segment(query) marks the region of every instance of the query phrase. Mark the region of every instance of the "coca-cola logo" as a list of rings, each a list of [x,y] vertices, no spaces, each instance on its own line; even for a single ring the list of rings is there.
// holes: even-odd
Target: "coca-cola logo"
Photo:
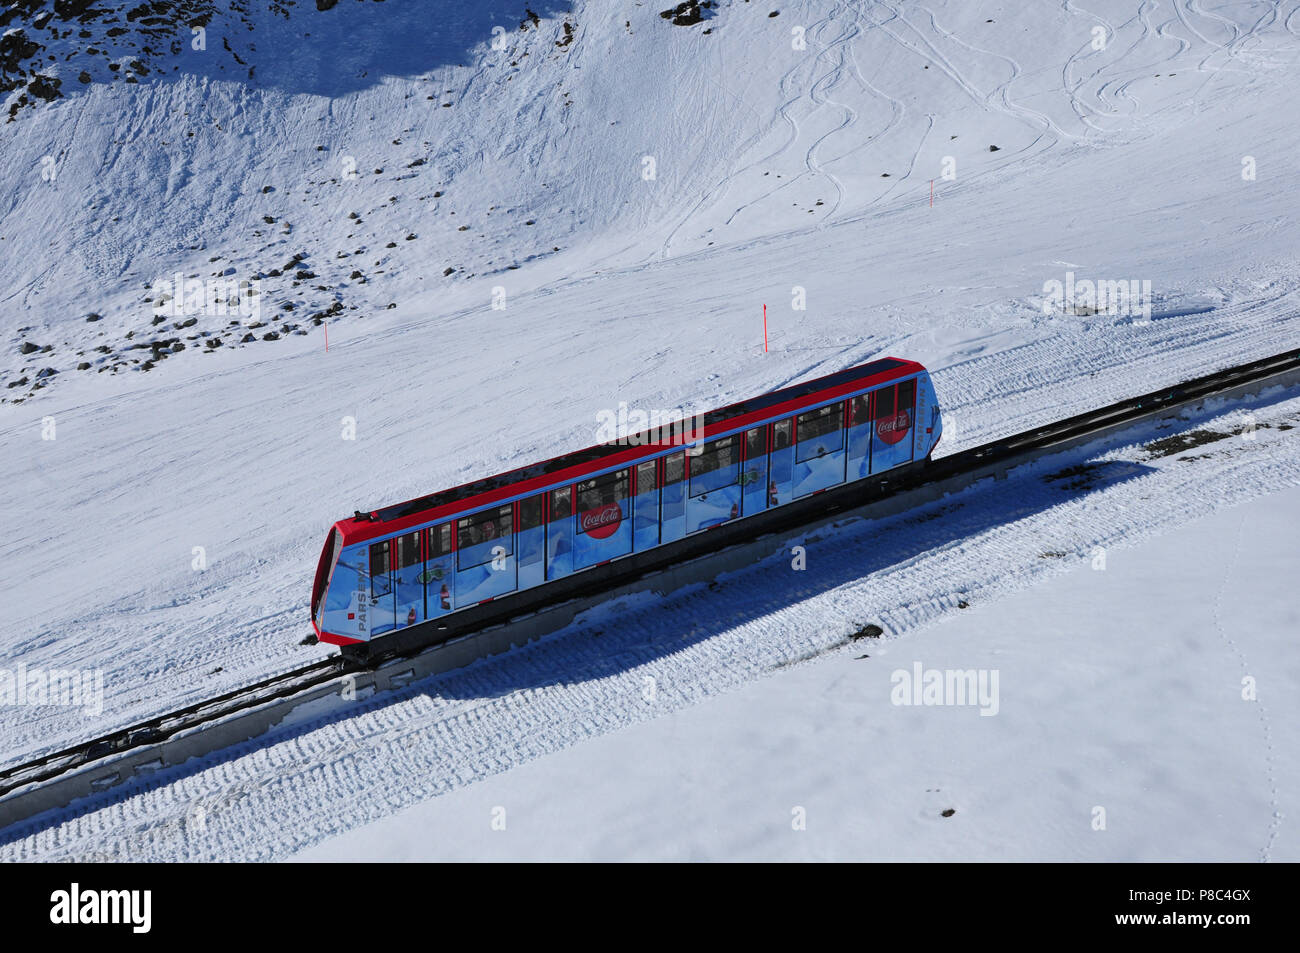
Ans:
[[[580,513],[579,520],[582,531],[594,538],[603,539],[612,535],[617,531],[622,519],[622,511],[620,505],[616,502],[611,502],[591,510]]]
[[[883,442],[891,445],[900,442],[907,434],[911,427],[910,413],[904,410],[897,413],[891,417],[878,419],[876,423],[876,433]]]

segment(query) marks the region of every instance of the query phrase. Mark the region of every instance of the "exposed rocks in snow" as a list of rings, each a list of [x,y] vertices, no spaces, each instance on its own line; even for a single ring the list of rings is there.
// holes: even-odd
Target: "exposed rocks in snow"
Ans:
[[[700,22],[708,16],[715,5],[711,0],[685,0],[674,7],[659,13],[660,18],[669,20],[672,24],[682,26],[689,26]]]

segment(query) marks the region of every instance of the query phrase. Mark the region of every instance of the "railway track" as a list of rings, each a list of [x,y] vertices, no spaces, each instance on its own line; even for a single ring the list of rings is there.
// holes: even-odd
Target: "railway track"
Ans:
[[[17,765],[0,769],[0,827],[64,805],[72,798],[102,791],[133,776],[136,770],[176,762],[251,738],[277,723],[307,699],[332,695],[342,679],[367,680],[377,691],[401,685],[420,674],[452,668],[493,651],[489,646],[475,652],[475,636],[483,629],[507,629],[506,637],[494,640],[495,651],[510,646],[508,626],[522,624],[519,618],[449,635],[451,641],[378,653],[365,660],[340,656],[322,660]],[[1272,385],[1300,382],[1300,349],[1295,349],[1132,398],[944,457],[904,481],[874,480],[856,503],[828,496],[826,507],[811,518],[803,514],[797,523],[770,524],[754,532],[748,541],[878,502],[881,498],[928,486],[934,493],[953,491],[1002,467],[1015,465],[1042,453],[1101,436],[1105,432],[1169,413],[1208,398],[1243,394]],[[455,648],[441,667],[413,664],[424,653]],[[171,758],[146,760],[141,756],[171,743],[179,748]],[[214,732],[211,726],[236,724],[243,718],[244,727]],[[566,613],[551,630],[562,626],[577,610]],[[549,630],[534,625],[529,639]],[[212,736],[205,740],[196,736],[206,726]],[[60,792],[45,790],[71,779]],[[550,610],[527,613],[532,621]],[[722,549],[738,547],[734,537]],[[106,765],[95,777],[92,767]]]

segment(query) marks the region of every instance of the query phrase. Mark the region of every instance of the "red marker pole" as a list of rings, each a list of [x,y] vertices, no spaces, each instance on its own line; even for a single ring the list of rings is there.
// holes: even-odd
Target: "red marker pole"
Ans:
[[[323,325],[325,333],[325,349],[328,353],[328,326],[327,322],[323,322]]]
[[[766,354],[768,351],[768,339],[766,313],[766,305],[763,304],[764,345],[764,350]]]

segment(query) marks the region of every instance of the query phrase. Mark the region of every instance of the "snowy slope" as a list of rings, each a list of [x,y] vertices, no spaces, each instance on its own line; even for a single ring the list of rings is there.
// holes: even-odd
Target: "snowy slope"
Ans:
[[[1300,674],[1291,645],[1297,615],[1286,582],[1294,573],[1293,524],[1300,480],[1300,395],[1295,388],[1047,458],[900,516],[847,522],[815,537],[795,536],[763,563],[664,600],[638,598],[603,607],[563,632],[516,652],[371,698],[340,703],[340,710],[0,833],[0,859],[273,860],[319,845],[317,856],[538,856],[1165,859],[1295,859],[1298,849],[1289,814],[1298,766],[1293,738]],[[893,670],[920,660],[926,668],[1000,670],[998,715],[986,718],[970,707],[896,707],[888,695]],[[700,777],[678,775],[662,747],[696,745],[701,731],[741,742]],[[541,810],[538,800],[552,783],[577,788],[572,810],[607,793],[588,834],[562,844],[568,809]],[[662,811],[615,819],[616,806],[671,789],[679,791],[682,827],[662,841]],[[498,806],[522,838],[486,845],[478,835]],[[1090,838],[1091,807],[1107,807],[1116,836]],[[959,811],[957,836],[924,830],[948,807]],[[808,809],[808,840],[788,841],[794,806]],[[499,780],[399,818],[396,813],[493,777]],[[1181,534],[1146,557],[1134,547],[1161,534]],[[1241,700],[1242,676],[1256,678],[1258,706]],[[788,545],[804,544],[807,569],[794,572]],[[881,641],[850,639],[869,622],[884,629]],[[577,761],[593,776],[579,784],[564,773]],[[712,828],[706,819],[730,805],[735,817]],[[436,832],[462,820],[468,828],[443,842]],[[641,756],[644,766],[622,777],[619,765]],[[727,790],[726,777],[764,782]],[[843,720],[861,730],[850,744]],[[546,762],[516,780],[516,768]],[[640,790],[642,772],[661,778]],[[879,800],[880,817],[861,814]]]
[[[1103,571],[1080,570],[959,615],[913,639],[861,645],[657,719],[646,721],[421,803],[294,855],[301,860],[763,860],[1296,861],[1300,844],[1292,819],[1299,808],[1298,665],[1290,642],[1300,617],[1284,598],[1295,569],[1292,529],[1300,518],[1300,487],[1178,527],[1167,535],[1113,555]],[[890,697],[919,661],[925,670],[997,672],[997,715],[982,717],[979,706],[894,706]],[[1243,677],[1258,682],[1256,700],[1242,699]]]
[[[0,709],[5,761],[53,748],[323,655],[326,648],[301,646],[311,574],[328,525],[341,516],[591,443],[602,408],[710,406],[892,351],[931,366],[948,419],[944,451],[1295,344],[1299,291],[1292,102],[1300,45],[1300,3],[1036,3],[722,3],[702,23],[676,27],[636,2],[537,6],[537,23],[510,5],[340,1],[335,7],[255,1],[208,5],[207,50],[192,50],[187,20],[146,53],[135,4],[96,2],[101,17],[36,26],[53,3],[11,4],[3,30],[38,37],[46,49],[20,62],[26,77],[58,73],[62,96],[22,107],[0,123],[0,179],[0,384],[0,421],[2,666],[97,668],[105,676],[105,712],[94,720],[66,708]],[[260,281],[260,328],[221,314],[154,322],[148,284],[178,273]],[[1067,276],[1152,282],[1152,317],[1043,311],[1044,284]],[[761,625],[767,651],[797,656],[822,616]],[[765,669],[746,665],[730,680],[698,658],[701,685],[738,686]],[[1252,495],[1291,485],[1285,466],[1241,481]],[[502,766],[590,735],[572,724],[549,746],[519,748]],[[860,611],[897,612],[897,595],[876,589]],[[552,681],[575,659],[560,648],[543,669]],[[762,352],[762,304],[768,305],[771,351]],[[435,790],[482,773],[456,769]],[[953,611],[935,591],[933,613]]]

